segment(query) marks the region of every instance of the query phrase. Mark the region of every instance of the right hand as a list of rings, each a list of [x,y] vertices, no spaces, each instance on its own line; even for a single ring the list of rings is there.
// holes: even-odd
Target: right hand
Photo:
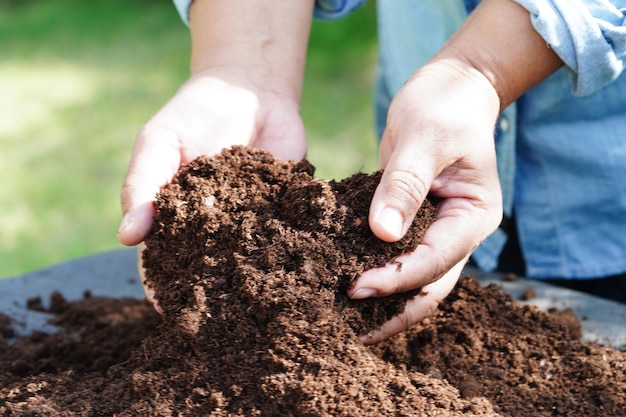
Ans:
[[[212,156],[233,145],[247,145],[267,150],[280,159],[303,159],[306,153],[306,139],[297,101],[284,95],[271,91],[228,68],[211,68],[195,75],[186,82],[175,95],[141,130],[137,138],[122,190],[121,197],[124,219],[118,233],[118,240],[125,245],[135,245],[143,241],[150,229],[155,212],[153,201],[157,193],[170,182],[181,166],[202,155]]]
[[[157,193],[170,182],[181,166],[202,155],[213,156],[234,145],[251,146],[269,151],[278,159],[301,160],[306,154],[305,132],[299,113],[299,104],[309,31],[312,19],[314,0],[302,0],[291,2],[276,0],[253,2],[245,0],[197,1],[192,3],[189,9],[191,44],[191,71],[193,75],[174,96],[142,129],[137,139],[121,195],[124,218],[118,234],[119,241],[127,246],[141,243],[150,230],[155,212],[153,201]]]
[[[156,194],[170,182],[181,166],[202,155],[212,156],[233,145],[247,145],[267,150],[280,159],[303,159],[306,152],[306,140],[297,102],[277,93],[266,91],[243,79],[219,76],[223,70],[213,71],[209,70],[201,73],[188,80],[175,95],[141,130],[137,139],[123,187],[121,197],[124,219],[118,233],[119,242],[128,245],[140,244],[138,251],[138,270],[146,297],[158,312],[162,312],[147,278],[142,263],[143,241],[151,227],[155,211],[153,204]]]

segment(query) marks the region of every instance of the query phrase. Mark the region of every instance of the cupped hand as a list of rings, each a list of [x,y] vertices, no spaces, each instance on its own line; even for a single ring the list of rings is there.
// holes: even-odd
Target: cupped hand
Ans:
[[[380,161],[384,172],[371,203],[369,221],[372,231],[382,240],[392,242],[401,239],[407,231],[423,201],[429,193],[441,199],[436,219],[417,248],[412,252],[396,259],[403,265],[399,269],[396,263],[366,271],[347,294],[354,299],[384,296],[417,288],[422,288],[419,296],[407,303],[405,312],[362,338],[365,343],[374,343],[401,331],[434,312],[437,306],[455,286],[465,263],[474,249],[497,228],[502,216],[501,192],[497,172],[493,129],[500,109],[499,99],[492,85],[483,75],[466,64],[455,61],[440,61],[427,65],[414,74],[398,93],[391,104],[380,150]]]
[[[202,155],[212,156],[233,145],[249,145],[267,150],[280,159],[302,159],[306,152],[306,140],[297,102],[286,96],[260,88],[242,77],[236,77],[221,68],[201,72],[188,80],[168,103],[143,127],[138,135],[122,190],[121,199],[124,217],[118,233],[119,242],[128,245],[138,245],[138,270],[146,297],[160,313],[161,311],[142,265],[143,240],[150,230],[155,212],[153,202],[157,193],[170,182],[181,166]]]
[[[155,212],[153,201],[157,193],[170,182],[181,166],[202,155],[212,156],[233,145],[247,145],[267,150],[280,159],[302,159],[307,151],[304,129],[299,113],[298,101],[270,90],[242,76],[237,76],[237,71],[226,68],[212,68],[196,74],[185,83],[170,101],[157,112],[138,134],[121,193],[121,200],[124,217],[118,233],[118,240],[125,245],[135,245],[143,241],[150,229]]]

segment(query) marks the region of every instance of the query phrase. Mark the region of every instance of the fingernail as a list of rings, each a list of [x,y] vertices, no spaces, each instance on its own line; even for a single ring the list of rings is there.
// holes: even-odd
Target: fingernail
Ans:
[[[359,339],[362,343],[367,344],[367,343],[372,341],[373,340],[373,336],[372,332],[367,333],[369,334],[359,336]]]
[[[402,215],[399,211],[395,209],[390,207],[385,207],[379,214],[377,220],[382,227],[391,235],[399,239],[402,237],[402,233],[403,225],[404,220]]]
[[[360,288],[349,298],[354,299],[364,299],[376,296],[377,295],[377,291],[373,289],[369,288]]]
[[[124,215],[121,223],[118,230],[118,234],[132,225],[133,221],[133,217],[129,212]]]

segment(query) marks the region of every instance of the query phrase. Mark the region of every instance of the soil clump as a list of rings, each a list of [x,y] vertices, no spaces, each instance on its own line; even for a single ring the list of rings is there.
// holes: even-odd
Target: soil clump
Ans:
[[[117,416],[487,416],[624,415],[626,404],[626,353],[600,346],[580,343],[580,323],[568,313],[548,313],[520,304],[494,286],[483,288],[471,277],[464,277],[434,315],[402,334],[372,347],[363,346],[357,337],[402,311],[406,298],[420,295],[420,290],[382,299],[350,301],[344,293],[363,270],[383,265],[416,246],[436,216],[436,202],[425,202],[406,238],[394,244],[375,239],[367,224],[368,205],[381,174],[359,174],[337,183],[313,178],[313,167],[306,162],[279,162],[263,151],[234,147],[213,159],[201,158],[186,166],[156,200],[157,216],[142,259],[163,315],[159,316],[146,301],[94,298],[86,294],[83,300],[67,303],[60,293],[51,294],[54,320],[62,331],[53,335],[38,333],[15,340],[7,318],[0,316],[0,413],[4,415]],[[24,300],[34,309],[44,309],[38,300]]]

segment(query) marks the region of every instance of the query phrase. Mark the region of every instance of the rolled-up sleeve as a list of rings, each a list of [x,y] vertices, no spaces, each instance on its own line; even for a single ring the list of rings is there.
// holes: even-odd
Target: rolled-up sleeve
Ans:
[[[314,17],[321,20],[326,20],[337,19],[346,16],[366,1],[364,0],[316,0],[316,3],[314,11]]]
[[[337,19],[345,16],[360,6],[366,0],[316,0],[316,3],[314,11],[314,17],[321,20],[328,20]],[[193,0],[173,0],[175,6],[181,18],[187,26],[189,24],[189,8]]]
[[[626,63],[626,0],[514,0],[530,12],[532,25],[571,70],[574,94],[581,96],[591,94],[615,80],[624,70]]]
[[[193,0],[173,0],[175,6],[181,18],[188,27],[189,25],[189,8]]]

